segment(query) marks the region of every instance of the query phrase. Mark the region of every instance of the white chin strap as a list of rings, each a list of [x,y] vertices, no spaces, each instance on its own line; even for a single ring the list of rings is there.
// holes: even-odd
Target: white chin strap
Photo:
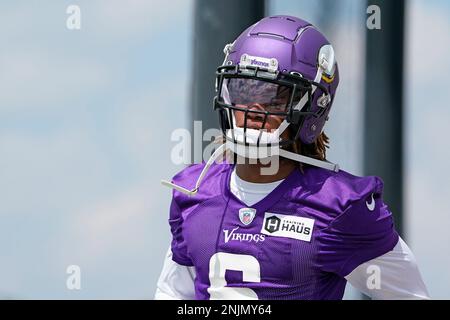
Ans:
[[[270,145],[260,144],[259,146],[253,145],[246,145],[239,143],[235,143],[227,139],[226,144],[227,148],[238,155],[245,158],[252,159],[259,159],[261,160],[279,156],[285,158],[295,161],[311,165],[333,171],[338,172],[339,170],[339,165],[325,161],[320,160],[309,157],[304,156],[296,153],[285,150],[280,148],[278,144],[274,145]]]
[[[161,183],[164,185],[191,196],[195,195],[198,192],[201,182],[206,174],[209,168],[216,159],[226,151],[226,144],[221,144],[215,151],[209,159],[200,174],[197,180],[194,188],[190,190],[183,187],[177,185],[169,181],[165,180],[161,180]]]
[[[338,164],[335,164],[311,158],[281,149],[276,145],[270,147],[262,146],[247,146],[233,143],[232,141],[227,140],[227,142],[219,146],[208,160],[200,174],[193,189],[187,189],[183,187],[166,180],[161,180],[162,184],[170,188],[172,188],[189,196],[193,196],[198,192],[201,183],[203,179],[213,162],[228,149],[237,154],[243,157],[255,159],[266,159],[270,157],[280,156],[295,161],[338,172],[339,168]]]

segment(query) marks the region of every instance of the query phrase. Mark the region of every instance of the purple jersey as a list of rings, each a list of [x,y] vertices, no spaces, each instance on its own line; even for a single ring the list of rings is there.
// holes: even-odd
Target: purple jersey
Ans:
[[[358,177],[343,171],[335,172],[305,165],[303,174],[297,168],[265,198],[250,207],[238,199],[228,188],[233,165],[227,164],[213,164],[204,179],[197,195],[193,198],[174,190],[169,221],[173,237],[172,244],[173,260],[181,265],[194,266],[196,271],[195,290],[197,299],[342,299],[346,282],[344,277],[359,265],[392,250],[398,240],[398,235],[394,229],[392,215],[382,200],[383,182],[376,176]],[[192,188],[205,163],[189,166],[174,177],[173,182],[187,188]]]

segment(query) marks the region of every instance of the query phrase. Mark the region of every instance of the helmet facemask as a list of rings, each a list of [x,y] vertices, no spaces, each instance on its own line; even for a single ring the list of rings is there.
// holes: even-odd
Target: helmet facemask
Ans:
[[[328,91],[321,85],[305,79],[300,74],[284,74],[276,72],[271,78],[267,77],[267,71],[258,67],[253,69],[254,74],[250,74],[235,66],[223,66],[218,68],[216,85],[217,93],[215,100],[215,109],[219,111],[219,119],[223,135],[229,148],[234,152],[246,158],[260,159],[279,154],[281,148],[285,148],[295,143],[300,131],[303,122],[306,116],[317,116],[311,111],[311,102],[314,91],[317,86],[325,92]],[[289,126],[294,135],[287,134]],[[273,126],[274,120],[278,121],[278,127]],[[263,72],[264,77],[258,76],[259,72]]]

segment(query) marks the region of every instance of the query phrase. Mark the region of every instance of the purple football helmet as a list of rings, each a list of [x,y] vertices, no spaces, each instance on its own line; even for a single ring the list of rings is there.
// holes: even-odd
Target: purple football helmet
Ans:
[[[162,179],[163,184],[191,196],[196,194],[205,175],[211,165],[227,148],[236,154],[246,158],[260,159],[278,156],[339,172],[339,165],[287,151],[284,147],[294,144],[297,139],[306,144],[313,143],[320,134],[328,117],[339,81],[338,69],[333,48],[324,36],[311,24],[301,19],[289,16],[271,16],[263,19],[248,28],[231,44],[227,44],[224,49],[225,57],[223,64],[217,69],[216,90],[217,94],[214,100],[214,108],[218,111],[220,124],[226,142],[217,149],[207,162],[196,182],[192,190]],[[282,120],[277,129],[265,127],[270,115],[279,116]],[[288,139],[283,139],[281,135],[286,129],[290,130]],[[237,126],[235,114],[239,114],[241,123]],[[260,128],[255,129],[255,122],[260,122]],[[262,121],[252,121],[257,118]]]
[[[214,107],[219,113],[220,126],[227,141],[257,147],[264,145],[274,146],[278,148],[292,144],[298,139],[305,144],[313,143],[321,133],[331,108],[339,80],[338,70],[333,48],[326,38],[310,23],[295,17],[278,15],[264,18],[244,31],[234,42],[225,46],[225,58],[223,64],[217,69],[216,90],[217,94],[214,100]],[[263,133],[268,115],[283,116],[284,120],[275,133]],[[252,136],[249,131],[256,131],[247,127],[247,118],[253,112],[264,118],[260,131]],[[245,112],[245,119],[243,127],[237,128],[233,111]],[[280,135],[289,127],[291,131],[289,140],[281,139]],[[253,109],[248,106],[255,102],[264,107]],[[242,133],[240,141],[238,129]]]

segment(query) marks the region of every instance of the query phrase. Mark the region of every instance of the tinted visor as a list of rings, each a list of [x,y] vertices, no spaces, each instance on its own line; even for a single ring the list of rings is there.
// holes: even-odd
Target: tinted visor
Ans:
[[[220,92],[220,99],[225,103],[233,106],[247,108],[255,104],[259,105],[266,111],[273,113],[282,113],[286,112],[292,95],[292,87],[266,81],[248,78],[224,78]],[[300,100],[301,96],[301,90],[296,90],[294,98],[294,104]]]

